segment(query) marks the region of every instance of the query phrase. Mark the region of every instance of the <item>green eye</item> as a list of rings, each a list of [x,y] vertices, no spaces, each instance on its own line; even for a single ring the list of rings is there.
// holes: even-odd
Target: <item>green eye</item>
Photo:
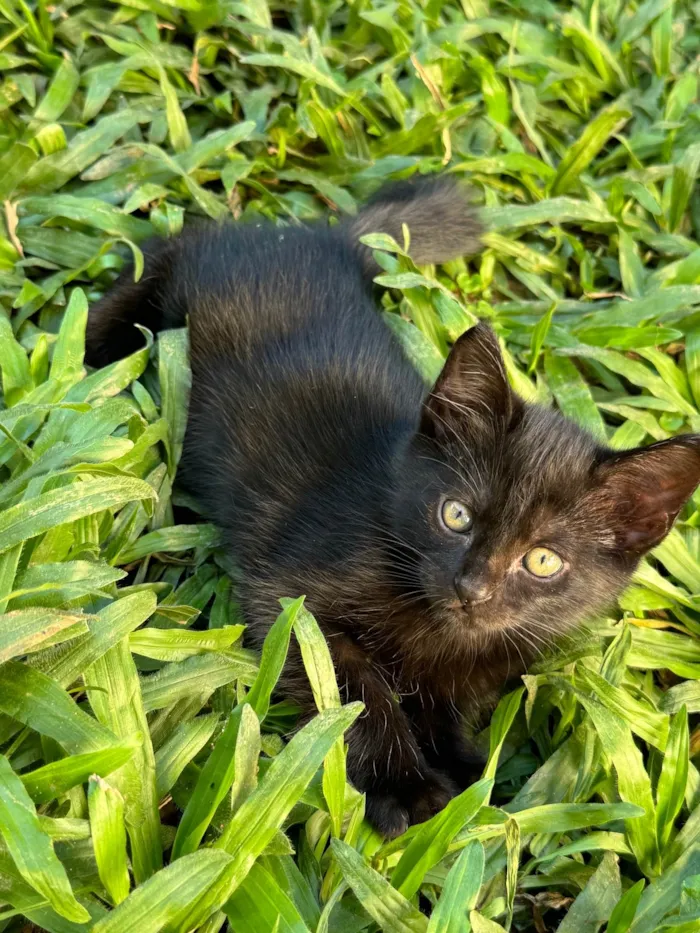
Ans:
[[[524,556],[523,561],[525,568],[533,575],[540,578],[548,578],[553,576],[559,572],[563,567],[563,562],[559,555],[550,549],[545,547],[534,547]]]
[[[444,525],[450,530],[457,533],[464,533],[469,529],[472,523],[472,518],[469,509],[462,503],[457,500],[446,500],[443,504],[441,510],[441,515]]]

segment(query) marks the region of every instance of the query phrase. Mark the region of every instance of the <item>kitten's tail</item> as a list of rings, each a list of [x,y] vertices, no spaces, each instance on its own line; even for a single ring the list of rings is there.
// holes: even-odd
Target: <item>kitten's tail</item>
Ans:
[[[347,223],[346,228],[354,240],[368,233],[384,233],[390,235],[402,247],[404,242],[403,225],[409,228],[411,258],[418,264],[437,263],[478,252],[483,229],[476,210],[469,202],[466,189],[454,179],[443,176],[433,177],[422,177],[385,186],[362,208],[357,217]],[[381,271],[368,247],[360,246],[363,264],[372,277]]]

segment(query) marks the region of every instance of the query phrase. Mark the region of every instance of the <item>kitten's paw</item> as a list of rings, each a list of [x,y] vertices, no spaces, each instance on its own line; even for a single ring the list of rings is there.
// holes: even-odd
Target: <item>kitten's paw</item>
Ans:
[[[386,839],[393,839],[403,834],[409,828],[409,812],[393,794],[377,794],[367,794],[365,815],[367,819],[378,832]]]
[[[411,824],[424,822],[443,809],[458,792],[458,789],[448,777],[437,772],[432,772],[421,776],[421,780],[416,782],[408,804],[410,819]]]
[[[369,792],[366,796],[366,817],[380,834],[389,839],[395,838],[407,830],[409,825],[425,822],[445,807],[457,792],[457,787],[445,776],[437,772],[430,772],[412,776],[394,788],[392,793]]]
[[[443,761],[444,769],[460,790],[464,790],[483,776],[483,772],[488,760],[488,756],[475,748],[470,748],[465,750],[459,749],[450,757]]]

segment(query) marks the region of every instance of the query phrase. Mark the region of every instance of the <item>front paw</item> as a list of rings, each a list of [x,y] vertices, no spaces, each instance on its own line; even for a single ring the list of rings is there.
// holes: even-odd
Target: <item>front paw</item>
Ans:
[[[441,765],[460,790],[464,790],[480,779],[483,775],[484,770],[488,761],[488,755],[475,748],[469,748],[465,750],[460,749],[442,760]]]
[[[458,788],[447,776],[437,772],[432,771],[415,779],[415,783],[409,792],[409,808],[411,824],[424,822],[443,809],[452,798],[458,794]],[[401,793],[406,793],[403,787]]]
[[[384,839],[393,839],[403,834],[409,828],[410,815],[408,810],[394,794],[369,791],[366,795],[365,817]]]
[[[395,838],[407,830],[409,825],[425,822],[445,807],[458,791],[457,787],[446,776],[432,770],[425,772],[412,772],[388,790],[369,790],[366,799],[366,816],[379,833],[388,839]]]

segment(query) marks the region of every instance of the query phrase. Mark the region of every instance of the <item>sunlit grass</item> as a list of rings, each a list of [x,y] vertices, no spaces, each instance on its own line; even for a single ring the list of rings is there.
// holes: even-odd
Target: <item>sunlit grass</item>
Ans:
[[[505,929],[563,933],[696,931],[700,922],[700,775],[693,761],[700,748],[700,497],[641,571],[612,618],[596,621],[563,658],[543,659],[501,704],[482,740],[489,759],[483,778],[431,821],[385,846],[362,820],[363,798],[346,785],[340,738],[360,710],[337,707],[328,651],[312,618],[298,601],[287,605],[260,658],[241,646],[242,621],[212,526],[175,524],[176,473],[185,425],[188,372],[184,332],[170,332],[124,361],[89,375],[83,365],[85,315],[131,252],[141,269],[140,245],[152,234],[173,235],[195,218],[296,222],[349,212],[384,179],[447,170],[471,182],[489,230],[480,259],[418,270],[406,259],[385,254],[381,310],[428,382],[439,371],[447,345],[478,318],[488,318],[504,341],[511,380],[522,395],[559,408],[620,449],[700,427],[700,221],[697,3],[662,0],[396,2],[307,0],[269,5],[263,0],[131,0],[120,4],[0,0],[0,362],[4,402],[0,424],[0,931],[25,932],[29,921],[49,933],[189,933],[339,933],[491,933]],[[273,692],[291,636],[302,641],[322,711],[288,745],[282,740],[295,711]]]

